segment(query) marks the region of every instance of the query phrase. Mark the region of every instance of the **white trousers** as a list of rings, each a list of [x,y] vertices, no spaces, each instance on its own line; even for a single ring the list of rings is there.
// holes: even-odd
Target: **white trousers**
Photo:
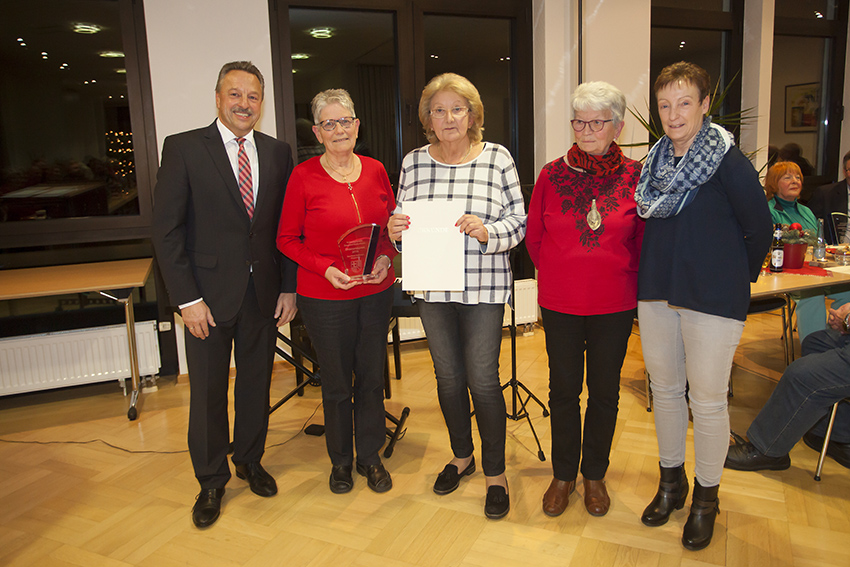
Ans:
[[[728,384],[734,354],[742,334],[745,322],[672,306],[665,301],[638,301],[638,314],[645,367],[649,373],[654,402],[654,414],[661,467],[678,467],[684,463],[686,450],[686,438],[689,419],[686,386],[694,424],[695,475],[702,487],[719,485],[727,452],[730,428],[727,405]]]

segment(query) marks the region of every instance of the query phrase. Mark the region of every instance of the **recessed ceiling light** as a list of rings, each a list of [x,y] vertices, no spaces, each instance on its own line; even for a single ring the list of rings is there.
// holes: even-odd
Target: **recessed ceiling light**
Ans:
[[[290,56],[292,60],[305,60],[310,58],[310,55],[306,53],[294,53]]]
[[[313,38],[320,39],[327,39],[332,37],[335,30],[335,28],[327,27],[319,27],[308,30],[308,32]]]
[[[96,24],[79,22],[72,24],[72,30],[77,33],[86,34],[95,34],[102,31],[102,27]]]
[[[48,53],[43,51],[44,52],[41,52],[42,59],[46,60],[47,58],[48,60]]]
[[[115,72],[119,74],[126,74],[126,72],[127,72],[125,68],[119,68],[115,69]]]
[[[101,51],[97,53],[100,57],[109,58],[121,58],[126,57],[124,53],[120,51]]]
[[[439,58],[439,56],[435,54],[431,54],[430,57],[430,58],[437,59]]]
[[[819,11],[816,10],[814,13],[816,18],[820,19],[824,18],[823,14]]]

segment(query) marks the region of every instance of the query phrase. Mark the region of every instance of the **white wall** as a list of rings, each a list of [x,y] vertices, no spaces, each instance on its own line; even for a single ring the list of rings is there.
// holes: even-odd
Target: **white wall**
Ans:
[[[161,150],[163,139],[170,134],[206,126],[216,118],[214,91],[218,72],[223,64],[235,60],[250,60],[260,69],[265,79],[265,104],[257,129],[274,136],[276,131],[273,89],[268,4],[266,0],[243,0],[237,3],[220,0],[145,0],[144,4],[158,148]]]
[[[759,151],[755,160],[755,168],[760,171],[767,162],[767,149],[770,137],[771,91],[761,85],[771,85],[773,42],[774,2],[766,0],[762,2],[751,1],[745,3],[742,78],[742,109],[753,109],[754,120],[741,128],[741,149],[745,152]]]
[[[650,24],[651,0],[584,0],[583,13],[584,22],[583,81],[605,80],[620,89],[626,96],[628,107],[633,107],[646,116],[649,91],[654,77],[649,77],[650,57]],[[626,124],[618,143],[631,143],[646,142],[648,138],[647,132],[628,112],[625,120]],[[624,151],[625,155],[638,159],[645,155],[648,148],[642,147]]]

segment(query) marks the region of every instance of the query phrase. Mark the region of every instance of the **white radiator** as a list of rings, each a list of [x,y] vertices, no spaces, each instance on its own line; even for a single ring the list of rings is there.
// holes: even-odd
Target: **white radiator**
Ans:
[[[538,318],[537,287],[537,283],[535,279],[516,280],[515,285],[516,325],[522,325],[537,322]],[[424,338],[425,334],[419,318],[400,318],[399,323],[400,339],[403,341]],[[506,305],[503,326],[509,326],[511,322],[511,316],[510,307]]]
[[[0,395],[5,395],[112,380],[123,380],[131,377],[129,353],[126,325],[117,325],[0,339]],[[136,322],[136,337],[140,376],[156,375],[159,371],[160,363],[158,340],[155,321]]]

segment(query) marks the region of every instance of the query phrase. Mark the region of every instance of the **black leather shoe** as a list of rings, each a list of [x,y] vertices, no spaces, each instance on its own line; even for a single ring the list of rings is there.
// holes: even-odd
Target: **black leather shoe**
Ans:
[[[263,468],[259,462],[245,464],[236,466],[236,476],[240,479],[247,480],[252,491],[259,496],[266,497],[274,496],[278,490],[274,478],[268,473]]]
[[[646,526],[655,527],[666,524],[672,512],[683,508],[688,494],[689,487],[683,464],[677,467],[664,467],[659,464],[660,470],[660,481],[658,490],[652,501],[645,509],[640,519]]]
[[[752,443],[748,441],[742,443],[737,440],[734,444],[729,446],[724,466],[726,468],[743,471],[780,470],[785,470],[789,468],[791,463],[789,455],[785,455],[778,457],[772,457],[765,455],[756,449]]]
[[[827,449],[827,455],[846,468],[850,468],[850,444],[846,443],[838,443],[831,440]],[[808,431],[803,437],[803,440],[806,445],[818,452],[822,450],[824,438]]]
[[[221,501],[225,491],[224,487],[215,489],[201,489],[192,510],[192,518],[196,527],[203,528],[210,526],[220,517]]]
[[[329,479],[329,486],[331,491],[336,494],[342,494],[351,491],[353,487],[352,466],[350,465],[346,465],[332,466],[332,470]]]
[[[366,467],[357,462],[356,469],[359,474],[367,478],[367,484],[370,489],[378,493],[383,493],[389,491],[392,487],[392,480],[390,474],[381,463]]]
[[[474,456],[468,465],[464,470],[459,472],[457,466],[450,464],[446,465],[441,473],[439,473],[434,485],[433,490],[437,495],[445,495],[454,491],[459,487],[459,483],[462,477],[470,475],[476,471]]]
[[[500,519],[506,516],[510,508],[510,500],[506,488],[498,485],[493,485],[488,488],[485,504],[485,516],[490,519]]]

